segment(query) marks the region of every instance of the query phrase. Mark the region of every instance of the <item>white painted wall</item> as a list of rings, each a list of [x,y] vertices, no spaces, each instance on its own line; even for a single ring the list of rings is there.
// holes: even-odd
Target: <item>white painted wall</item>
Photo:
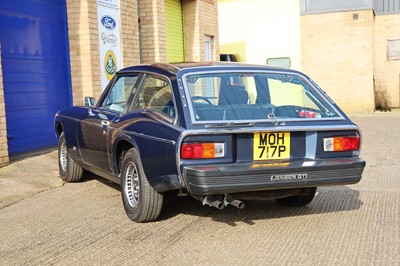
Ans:
[[[301,66],[300,13],[300,0],[218,0],[218,8],[220,41],[220,53],[231,53],[240,55],[240,61],[265,65],[268,58],[277,57],[291,57],[291,68],[300,70]]]

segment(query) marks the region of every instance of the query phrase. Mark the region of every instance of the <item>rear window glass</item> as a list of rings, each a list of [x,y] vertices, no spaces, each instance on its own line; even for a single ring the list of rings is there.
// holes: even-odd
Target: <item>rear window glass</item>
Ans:
[[[235,73],[212,73],[187,75],[184,79],[187,89],[190,95],[192,110],[192,118],[196,121],[226,121],[224,120],[236,121],[276,119],[315,119],[339,117],[330,103],[319,93],[302,77],[294,74],[272,73]]]

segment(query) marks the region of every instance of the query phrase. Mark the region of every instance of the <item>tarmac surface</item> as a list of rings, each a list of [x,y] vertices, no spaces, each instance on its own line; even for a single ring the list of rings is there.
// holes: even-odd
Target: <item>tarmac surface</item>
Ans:
[[[351,117],[362,129],[363,141],[361,156],[368,162],[360,183],[354,185],[318,188],[318,193],[312,203],[305,207],[291,208],[278,205],[274,201],[258,202],[246,202],[246,209],[240,210],[230,206],[221,211],[205,206],[189,197],[171,199],[157,222],[142,224],[131,222],[125,215],[118,186],[92,174],[86,174],[84,182],[64,185],[59,177],[56,151],[22,159],[0,169],[0,265],[207,265],[400,265],[400,112]]]

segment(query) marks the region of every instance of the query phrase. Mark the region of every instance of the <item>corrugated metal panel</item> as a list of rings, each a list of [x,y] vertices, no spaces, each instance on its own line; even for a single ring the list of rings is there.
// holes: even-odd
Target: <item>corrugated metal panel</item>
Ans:
[[[7,127],[8,146],[10,155],[31,151],[52,146],[57,144],[53,125],[54,115],[57,111],[70,105],[70,82],[65,0],[21,0],[19,1],[0,1],[0,40],[2,52],[2,64]]]
[[[369,9],[373,9],[373,0],[334,0],[336,1],[328,0],[301,0],[301,14],[325,13],[343,11],[360,10]]]
[[[167,57],[167,61],[172,63],[179,62],[184,62],[184,45],[183,24],[183,20],[182,5],[181,0],[165,0],[164,5],[165,18],[166,30],[166,39]]]
[[[374,6],[375,14],[378,15],[391,14],[396,13],[400,13],[400,0],[375,0],[374,2]]]

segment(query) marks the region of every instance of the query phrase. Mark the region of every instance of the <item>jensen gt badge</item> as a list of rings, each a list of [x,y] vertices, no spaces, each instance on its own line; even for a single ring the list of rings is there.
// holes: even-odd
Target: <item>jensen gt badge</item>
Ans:
[[[271,181],[289,180],[302,179],[307,179],[307,174],[290,174],[286,175],[272,175],[271,177]]]

